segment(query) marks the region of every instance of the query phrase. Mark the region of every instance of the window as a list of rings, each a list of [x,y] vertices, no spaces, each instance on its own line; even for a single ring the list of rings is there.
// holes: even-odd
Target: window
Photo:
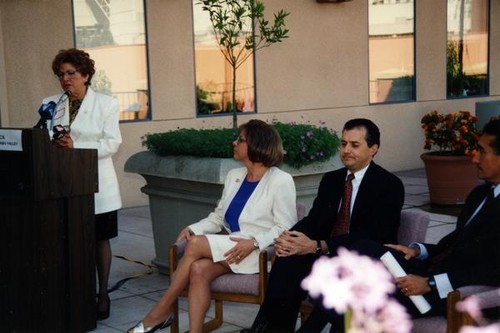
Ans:
[[[414,58],[414,0],[409,1],[369,1],[369,81],[370,103],[380,103],[410,101],[415,99]]]
[[[195,49],[196,85],[197,112],[198,116],[224,114],[231,115],[232,105],[232,68],[223,56],[213,35],[213,29],[207,12],[203,11],[201,5],[197,5],[198,0],[193,0],[193,13]],[[239,112],[255,112],[254,60],[254,56],[252,55],[237,69],[236,96],[236,105]]]
[[[457,98],[470,96],[485,95],[489,94],[488,73],[488,32],[489,0],[448,0],[447,6],[447,15],[448,19],[447,26],[447,94],[448,98]]]
[[[92,80],[92,87],[97,91],[112,95],[117,98],[120,108],[120,121],[150,119],[146,42],[144,0],[122,0],[118,1],[104,0],[73,0],[73,10],[76,47],[85,50],[95,62],[96,72]]]

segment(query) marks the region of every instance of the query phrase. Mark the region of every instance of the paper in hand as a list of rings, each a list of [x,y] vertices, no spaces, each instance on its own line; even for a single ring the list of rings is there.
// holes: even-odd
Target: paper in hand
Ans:
[[[407,275],[401,266],[390,252],[386,252],[380,259],[389,271],[395,278],[402,277]],[[427,312],[431,309],[430,305],[424,297],[420,295],[416,295],[412,296],[408,296],[412,301],[420,312],[423,314]]]

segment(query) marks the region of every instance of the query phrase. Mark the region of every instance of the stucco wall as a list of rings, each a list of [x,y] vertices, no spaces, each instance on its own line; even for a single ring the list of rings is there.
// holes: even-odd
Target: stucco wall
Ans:
[[[418,0],[416,10],[416,66],[417,102],[380,105],[369,105],[368,64],[368,2],[360,0],[337,4],[321,4],[313,0],[264,0],[269,13],[285,7],[291,14],[286,22],[291,36],[282,43],[257,53],[256,70],[257,99],[258,115],[240,115],[239,123],[255,117],[266,120],[299,121],[317,123],[324,120],[329,127],[339,131],[346,120],[355,117],[371,117],[379,126],[382,133],[381,149],[375,160],[392,171],[423,167],[418,155],[423,152],[423,136],[420,126],[420,116],[432,109],[443,111],[467,110],[474,111],[475,102],[500,99],[500,1],[491,0],[490,45],[490,97],[446,101],[446,0]],[[119,152],[115,157],[115,165],[118,172],[125,206],[145,205],[148,198],[139,191],[144,182],[139,175],[123,173],[123,166],[128,157],[141,150],[140,138],[144,133],[163,131],[180,127],[214,127],[231,125],[231,117],[195,118],[194,63],[191,2],[187,0],[147,0],[146,4],[149,53],[152,120],[120,125],[124,141]],[[38,119],[37,110],[42,97],[59,91],[59,86],[50,69],[50,64],[57,50],[74,46],[71,13],[71,0],[0,0],[0,52],[0,83],[6,82],[0,89],[1,124],[5,127],[31,127]]]

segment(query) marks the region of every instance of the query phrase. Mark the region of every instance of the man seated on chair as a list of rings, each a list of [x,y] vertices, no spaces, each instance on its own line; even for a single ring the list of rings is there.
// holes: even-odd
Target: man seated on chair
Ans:
[[[335,255],[339,246],[349,247],[352,242],[361,239],[369,239],[382,243],[395,242],[399,225],[401,209],[404,201],[404,188],[400,179],[372,161],[377,153],[380,145],[380,133],[378,127],[369,119],[353,119],[344,124],[340,152],[342,161],[345,167],[325,174],[320,183],[317,196],[307,217],[298,222],[290,231],[285,231],[275,241],[277,257],[270,273],[265,299],[251,328],[240,332],[294,332],[300,304],[307,294],[300,287],[301,280],[308,275],[315,260],[321,255]]]
[[[425,244],[415,243],[408,246],[389,244],[385,246],[365,240],[352,245],[350,249],[379,259],[387,250],[393,254],[408,275],[404,277],[396,279],[397,290],[394,297],[405,306],[412,317],[446,315],[446,297],[449,292],[466,285],[481,285],[500,286],[500,280],[500,202],[500,119],[489,121],[485,126],[472,161],[477,166],[478,176],[486,182],[476,187],[468,196],[457,221],[456,229],[444,237],[436,244]],[[326,317],[328,321],[338,321],[340,317],[330,310],[322,316],[318,314],[320,307],[316,307],[316,313],[301,327],[300,332],[320,332],[322,327],[319,323]],[[423,295],[431,305],[431,310],[422,315],[408,297],[413,295]],[[315,326],[314,330],[307,328]]]

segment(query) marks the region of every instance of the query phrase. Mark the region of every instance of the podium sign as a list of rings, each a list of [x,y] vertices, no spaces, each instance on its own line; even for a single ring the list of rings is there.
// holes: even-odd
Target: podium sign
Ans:
[[[10,332],[84,332],[96,328],[96,297],[94,211],[94,193],[98,191],[97,151],[88,149],[63,149],[52,146],[46,129],[13,129],[1,128],[0,133],[0,329]]]

